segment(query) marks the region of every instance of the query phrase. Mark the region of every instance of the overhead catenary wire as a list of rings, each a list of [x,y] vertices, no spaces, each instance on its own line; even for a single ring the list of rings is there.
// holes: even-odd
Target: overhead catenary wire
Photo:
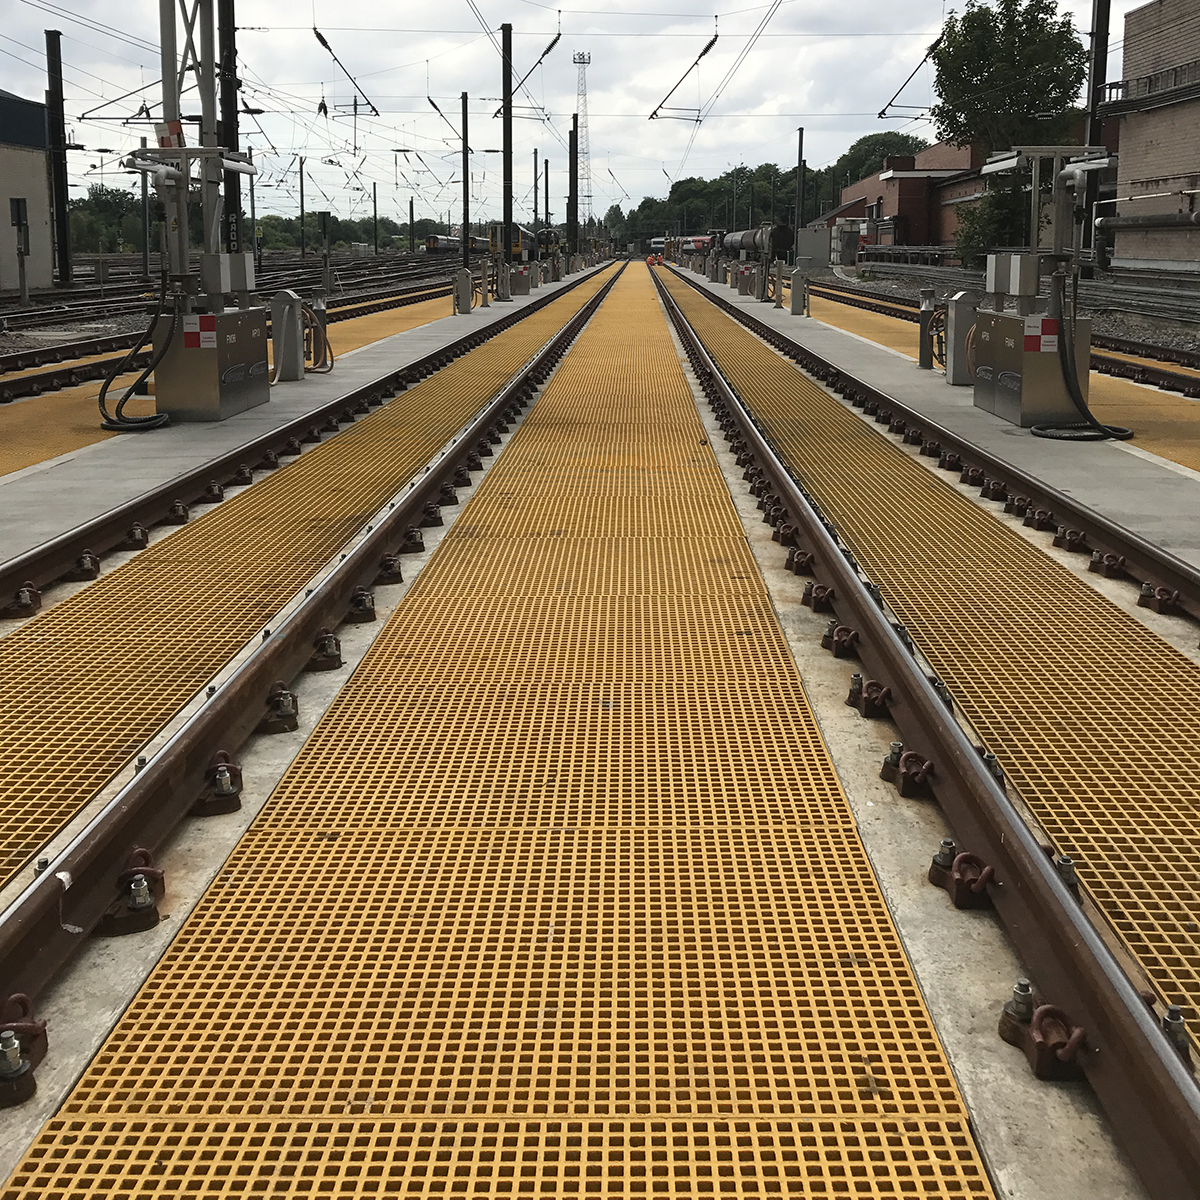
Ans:
[[[673,94],[681,87],[692,71],[698,68],[700,62],[714,47],[719,39],[719,33],[715,27],[711,38],[678,81],[663,98],[649,116],[649,120],[657,119],[660,113]],[[669,118],[672,119],[690,119],[699,120],[699,109],[697,109],[695,118]],[[714,27],[716,24],[716,18],[714,18]]]

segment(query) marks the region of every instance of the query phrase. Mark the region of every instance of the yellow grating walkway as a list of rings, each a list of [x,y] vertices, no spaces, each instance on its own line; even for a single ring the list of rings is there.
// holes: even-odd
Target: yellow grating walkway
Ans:
[[[49,610],[0,641],[0,760],[7,764],[0,790],[0,879],[9,878],[293,595],[332,554],[602,286],[609,273],[603,271],[338,434]]]
[[[49,1123],[0,1200],[167,1195],[631,1195],[990,1196],[959,1095],[880,894],[682,372],[646,271],[632,266],[583,335],[56,1118]]]
[[[1164,1002],[1181,1004],[1194,1032],[1200,1004],[1200,778],[1195,765],[1200,737],[1200,667],[925,468],[682,281],[664,273],[664,281],[725,373],[826,512],[1001,763],[1060,851],[1076,859],[1082,882],[1154,982]]]

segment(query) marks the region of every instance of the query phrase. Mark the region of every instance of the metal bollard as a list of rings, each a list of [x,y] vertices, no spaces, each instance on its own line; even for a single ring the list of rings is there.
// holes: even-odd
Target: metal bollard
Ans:
[[[294,290],[280,290],[273,296],[271,304],[271,331],[274,367],[274,378],[277,382],[302,380],[305,376],[302,299]]]
[[[920,291],[919,334],[919,368],[932,371],[934,364],[933,348],[930,336],[930,326],[935,309],[935,290],[931,287],[922,287]]]

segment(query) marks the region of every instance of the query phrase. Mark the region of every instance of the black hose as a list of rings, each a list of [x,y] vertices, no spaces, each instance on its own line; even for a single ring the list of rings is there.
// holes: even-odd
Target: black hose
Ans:
[[[98,406],[102,418],[101,426],[104,430],[122,432],[143,432],[167,426],[171,422],[167,413],[124,417],[124,407],[161,361],[173,339],[179,314],[173,313],[170,327],[161,347],[152,357],[151,361],[117,403],[114,413],[109,413],[106,404],[107,393],[114,381],[134,359],[152,335],[165,307],[169,277],[163,272],[157,305],[150,324],[124,358],[117,363],[104,380],[98,398]]]
[[[1130,428],[1103,424],[1091,412],[1083,396],[1076,367],[1073,322],[1068,323],[1065,316],[1065,279],[1059,274],[1054,277],[1060,315],[1059,321],[1058,356],[1068,396],[1083,418],[1081,422],[1032,425],[1030,432],[1033,436],[1050,439],[1084,441],[1113,440],[1129,440],[1135,435]]]

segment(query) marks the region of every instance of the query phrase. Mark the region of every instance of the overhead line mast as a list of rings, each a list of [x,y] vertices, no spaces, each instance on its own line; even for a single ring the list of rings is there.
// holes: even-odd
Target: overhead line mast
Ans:
[[[578,194],[579,210],[576,215],[578,221],[586,225],[592,220],[592,184],[590,166],[590,143],[588,125],[586,79],[586,69],[591,60],[589,52],[574,52],[573,61],[578,68],[577,112],[578,116],[578,141],[577,145],[578,167]]]

